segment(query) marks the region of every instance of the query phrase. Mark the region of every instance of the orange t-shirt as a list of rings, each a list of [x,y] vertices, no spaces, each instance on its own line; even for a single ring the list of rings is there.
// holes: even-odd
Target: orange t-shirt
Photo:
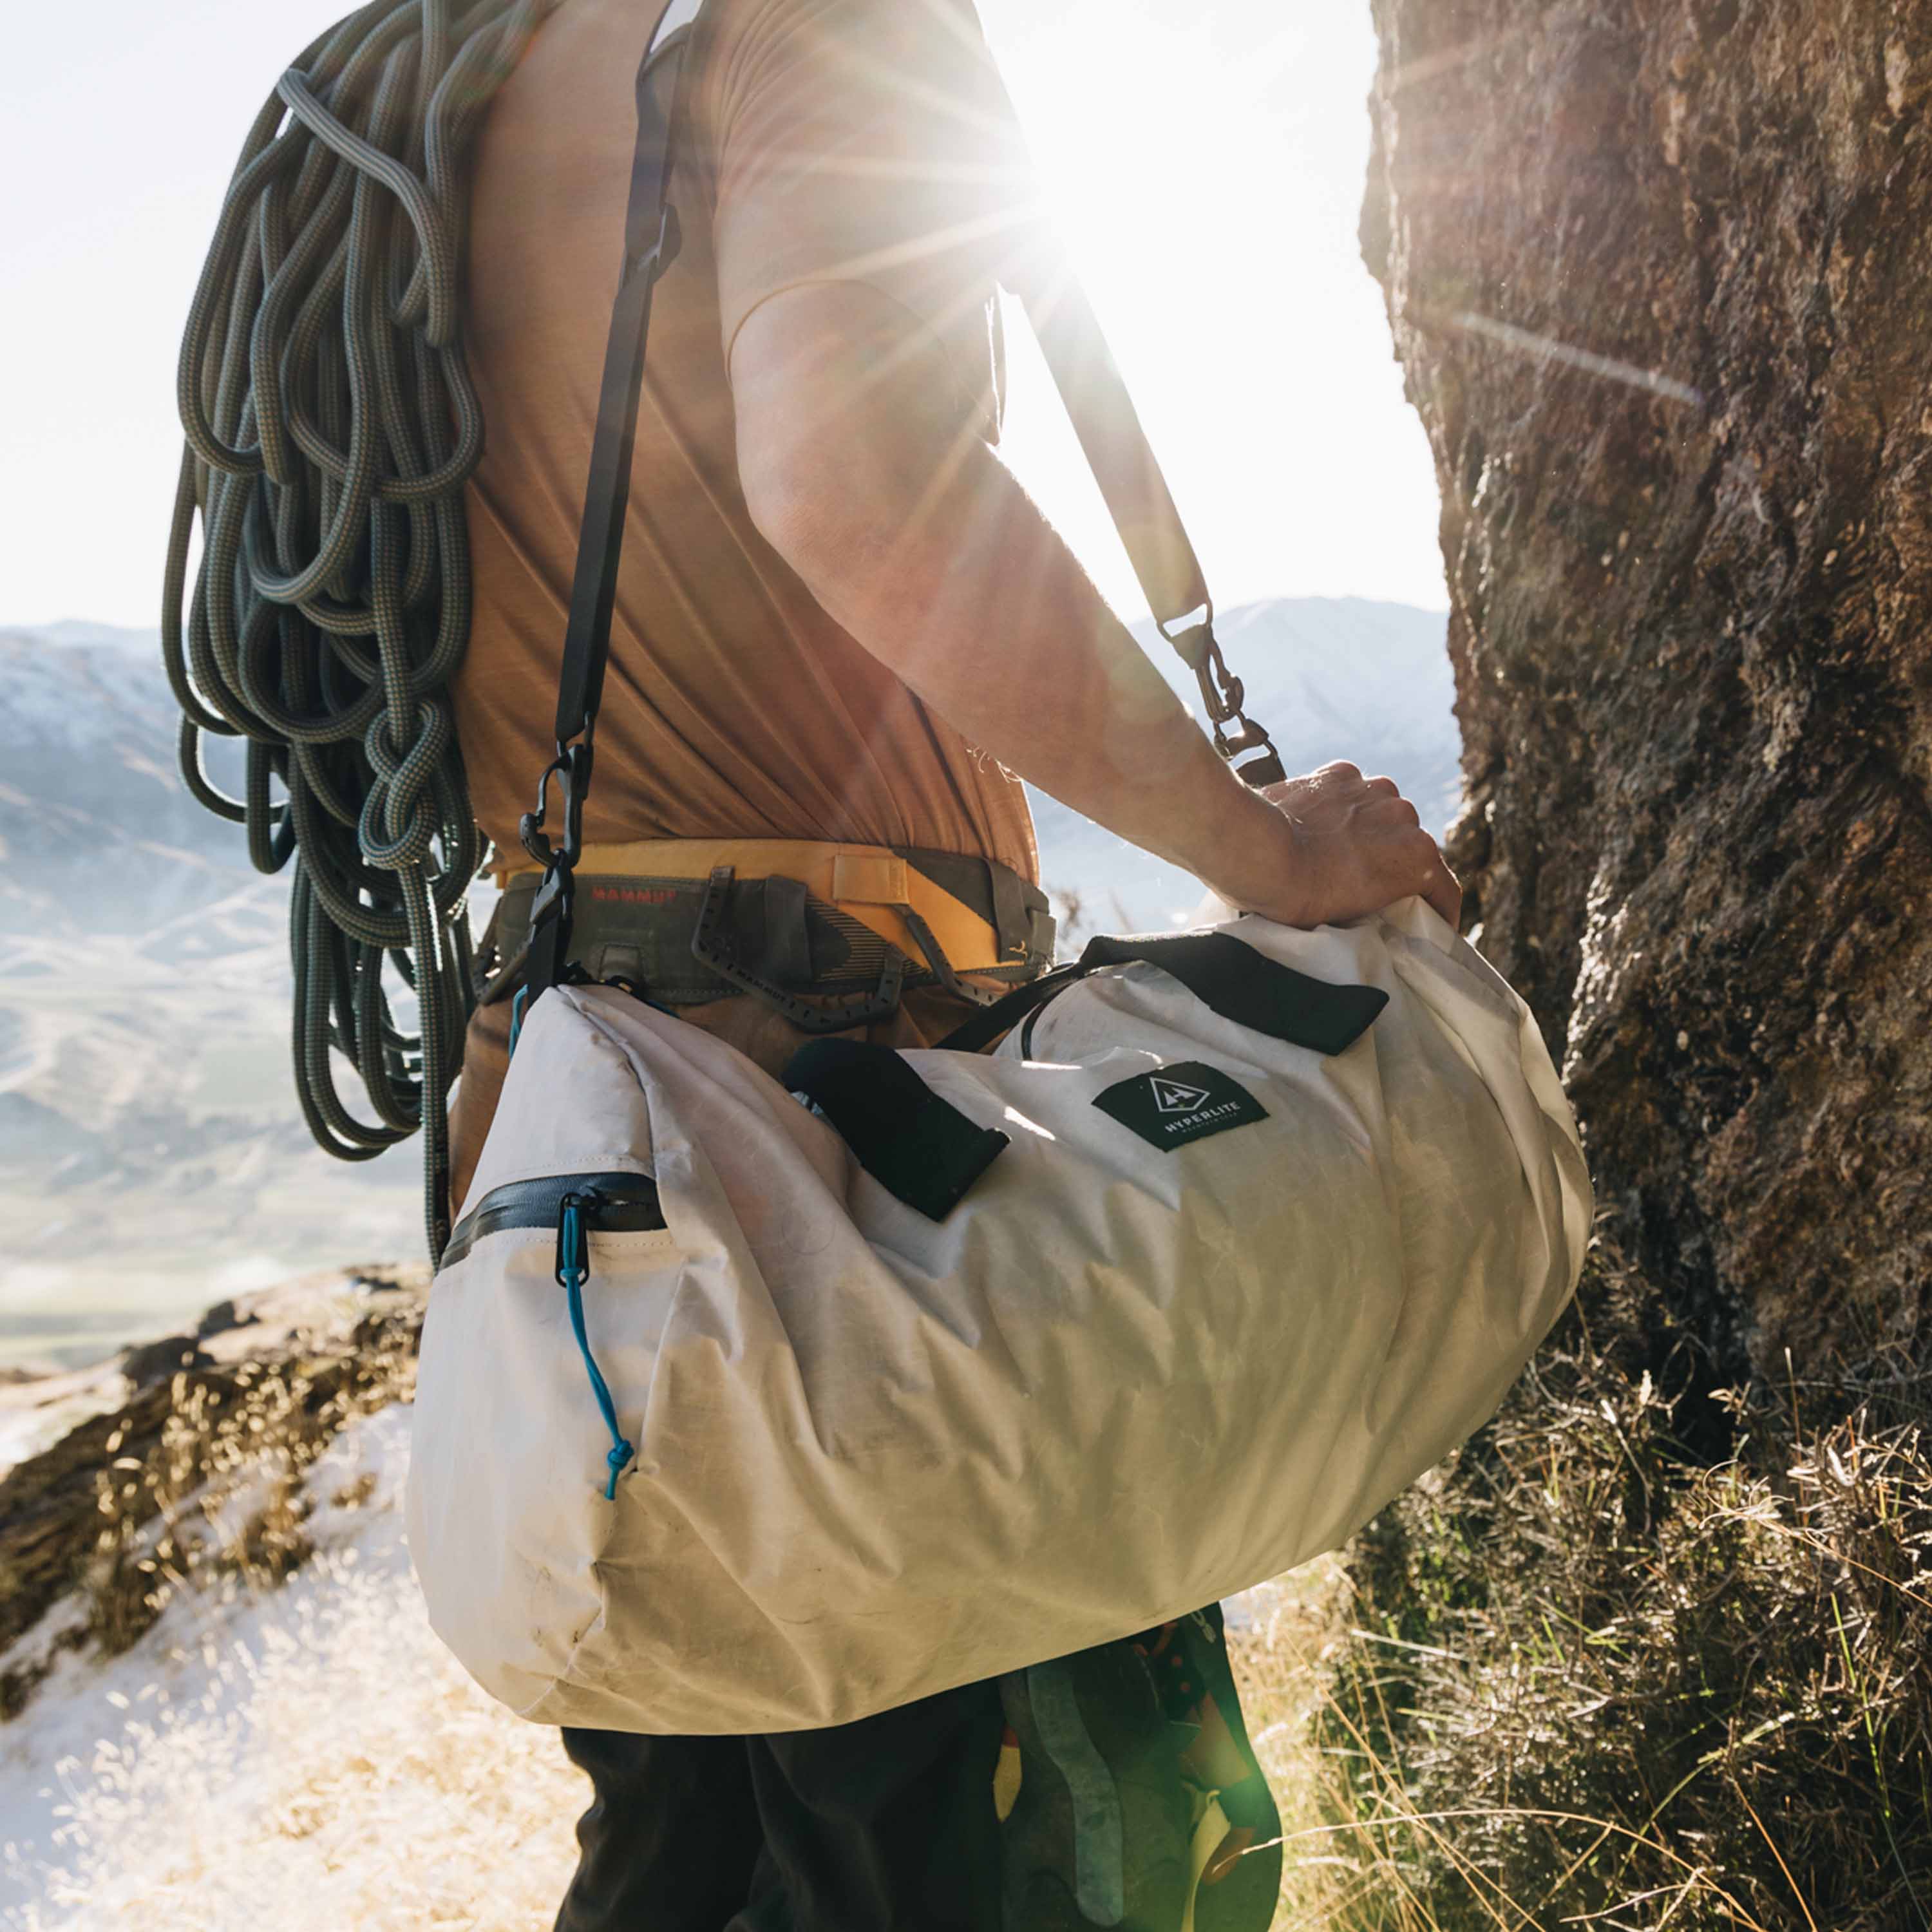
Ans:
[[[1032,826],[1020,782],[973,748],[828,616],[751,521],[737,473],[728,356],[739,326],[768,297],[812,282],[862,282],[904,307],[940,345],[962,416],[997,438],[1003,374],[994,290],[1002,244],[1023,224],[1032,191],[998,107],[970,0],[716,0],[705,16],[673,181],[684,245],[656,292],[585,836],[600,843],[655,837],[780,837],[928,848],[998,858],[1031,880],[1038,874]],[[516,826],[552,753],[557,678],[635,139],[635,72],[659,8],[653,0],[571,0],[542,29],[489,112],[475,159],[465,345],[487,424],[487,450],[467,496],[476,602],[470,645],[454,690],[458,728],[478,822],[508,856],[520,861]]]

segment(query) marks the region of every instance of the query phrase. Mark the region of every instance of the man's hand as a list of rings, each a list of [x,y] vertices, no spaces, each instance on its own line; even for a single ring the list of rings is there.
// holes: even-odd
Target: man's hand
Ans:
[[[1454,928],[1460,924],[1461,890],[1433,838],[1420,827],[1419,814],[1388,777],[1367,778],[1352,764],[1340,761],[1265,789],[1259,796],[1282,814],[1284,826],[1251,850],[1229,854],[1208,883],[1232,904],[1287,925],[1306,928],[1363,917],[1412,896],[1420,896]]]

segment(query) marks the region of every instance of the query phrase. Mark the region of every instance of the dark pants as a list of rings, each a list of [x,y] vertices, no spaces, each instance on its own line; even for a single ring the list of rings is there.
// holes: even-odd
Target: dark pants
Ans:
[[[1000,1922],[998,1831],[992,1787],[1004,1725],[996,1684],[973,1684],[840,1727],[751,1738],[658,1738],[572,1729],[562,1733],[568,1754],[592,1780],[594,1801],[578,1826],[581,1860],[556,1922],[556,1932],[996,1932]]]

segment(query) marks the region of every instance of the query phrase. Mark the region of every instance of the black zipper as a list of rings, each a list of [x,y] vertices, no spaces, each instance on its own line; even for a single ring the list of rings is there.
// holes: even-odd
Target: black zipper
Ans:
[[[1052,1004],[1066,988],[1064,986],[1056,989],[1034,1008],[1024,1021],[1020,1035],[1020,1057],[1022,1060],[1030,1060],[1034,1057],[1034,1030],[1042,1016],[1046,1013]]]
[[[444,1252],[440,1267],[446,1270],[464,1259],[476,1243],[489,1234],[510,1229],[556,1229],[566,1196],[576,1198],[588,1229],[614,1232],[661,1230],[665,1226],[656,1185],[650,1178],[635,1173],[608,1172],[541,1178],[495,1188],[458,1225]]]

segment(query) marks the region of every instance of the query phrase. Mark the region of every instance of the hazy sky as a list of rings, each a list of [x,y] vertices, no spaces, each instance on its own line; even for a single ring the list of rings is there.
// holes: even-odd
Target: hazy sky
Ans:
[[[1354,238],[1369,138],[1364,102],[1374,58],[1365,0],[980,0],[1065,227],[1222,607],[1266,595],[1358,595],[1443,606],[1433,475],[1421,430],[1402,399],[1378,293],[1358,260]],[[0,622],[38,623],[68,616],[152,626],[179,442],[172,401],[179,328],[242,134],[283,64],[348,0],[100,0],[80,17],[56,7],[14,10],[0,88],[0,344],[8,379],[0,491]],[[1030,346],[1016,356],[1006,454],[1126,617],[1144,608]]]

